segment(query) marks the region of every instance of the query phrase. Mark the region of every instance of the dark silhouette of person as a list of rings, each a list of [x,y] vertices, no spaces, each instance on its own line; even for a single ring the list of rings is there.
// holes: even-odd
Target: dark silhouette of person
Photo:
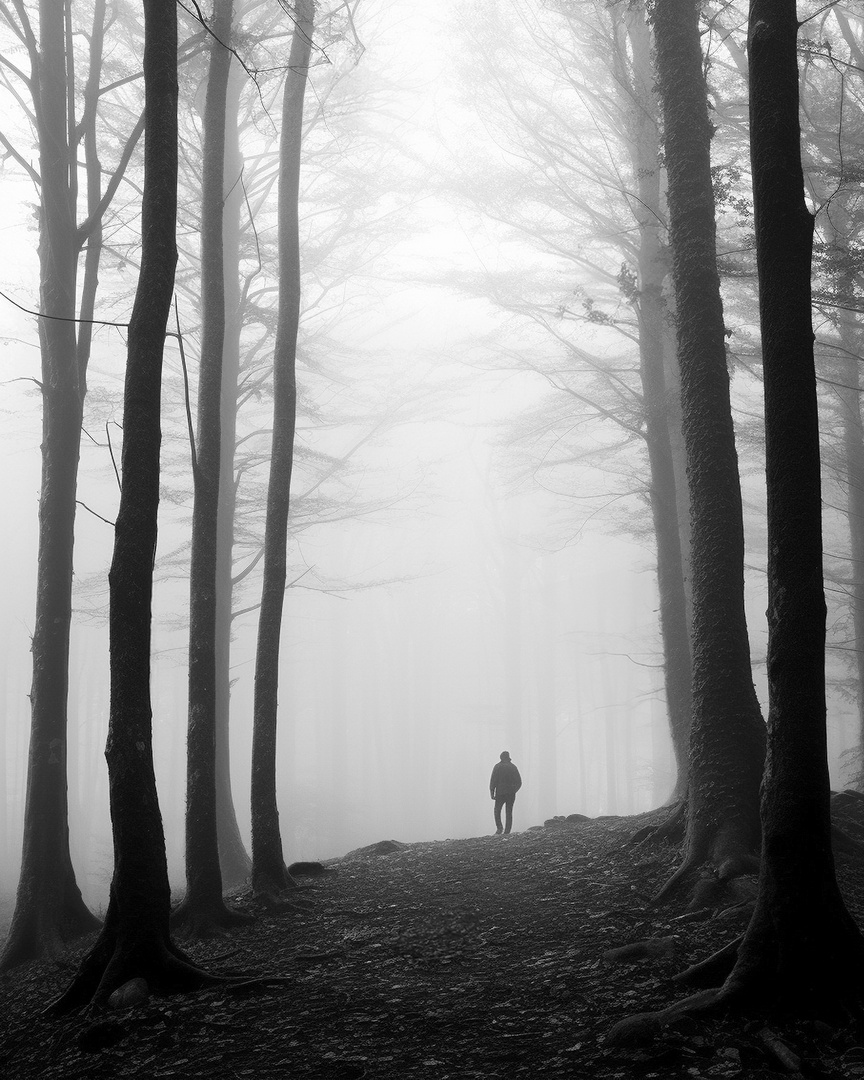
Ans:
[[[517,767],[511,762],[509,752],[505,751],[501,753],[499,762],[494,766],[490,781],[490,793],[494,803],[494,817],[497,835],[503,834],[507,835],[511,832],[513,808],[516,795],[522,785],[521,777]],[[506,808],[505,821],[502,828],[501,808]]]

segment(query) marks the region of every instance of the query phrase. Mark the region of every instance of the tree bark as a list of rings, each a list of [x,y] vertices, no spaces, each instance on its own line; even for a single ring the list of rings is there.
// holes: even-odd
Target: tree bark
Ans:
[[[852,634],[857,682],[858,732],[859,758],[854,783],[858,790],[864,790],[864,428],[862,424],[860,375],[858,368],[859,341],[860,333],[854,320],[847,311],[840,311],[840,330],[841,342],[848,353],[840,365],[840,382],[846,385],[837,388],[842,410],[843,449],[846,466],[847,494],[847,514],[850,542],[850,572],[849,597],[852,619]],[[850,288],[847,295],[850,309],[855,301]]]
[[[283,97],[278,206],[279,258],[279,300],[274,358],[274,406],[272,446],[265,528],[264,568],[256,654],[251,785],[253,889],[261,895],[274,895],[295,885],[285,867],[279,823],[276,784],[277,703],[281,625],[286,579],[286,545],[296,417],[296,351],[300,306],[300,272],[298,207],[304,98],[310,62],[314,14],[314,0],[297,0],[293,35]]]
[[[75,307],[77,260],[75,208],[69,187],[77,166],[68,139],[66,68],[66,5],[52,0],[40,0],[38,48],[26,23],[30,49],[34,108],[39,149],[40,195],[40,311],[39,330],[42,364],[42,458],[35,622],[32,643],[31,727],[21,871],[10,932],[0,960],[0,971],[37,957],[55,954],[66,940],[100,925],[81,900],[69,852],[67,758],[68,669],[72,610],[73,551],[77,477],[83,397],[76,352]]]
[[[862,424],[860,375],[858,369],[860,349],[860,331],[854,310],[856,306],[855,281],[859,268],[859,261],[854,252],[849,250],[849,233],[854,226],[841,193],[832,211],[829,238],[839,268],[833,283],[838,304],[839,336],[843,352],[836,366],[837,384],[834,389],[839,399],[843,454],[846,476],[846,515],[848,523],[850,547],[850,577],[848,588],[857,689],[858,723],[858,758],[853,783],[860,791],[864,786],[864,428]]]
[[[222,361],[226,326],[223,249],[224,178],[226,106],[231,60],[229,48],[232,32],[233,0],[216,0],[211,24],[212,36],[203,122],[202,210],[201,221],[201,282],[202,338],[199,376],[197,430],[192,465],[194,490],[190,574],[189,691],[187,754],[186,861],[187,893],[172,917],[172,924],[198,937],[212,934],[217,928],[248,921],[248,917],[229,909],[223,901],[217,830],[216,761],[217,663],[216,632],[217,604],[216,579],[221,452]]]
[[[221,424],[221,451],[216,568],[216,807],[220,862],[224,887],[243,884],[251,873],[251,859],[243,843],[237,822],[231,784],[229,727],[231,690],[230,666],[232,614],[234,523],[236,508],[236,492],[234,471],[240,362],[241,306],[240,279],[240,214],[244,203],[242,181],[243,163],[239,147],[238,116],[242,80],[245,76],[236,64],[231,67],[227,99],[224,185],[223,250],[225,290],[225,329],[223,359]]]
[[[817,1013],[834,1020],[860,1005],[864,991],[864,941],[845,907],[836,882],[831,841],[825,705],[825,605],[822,571],[820,452],[810,288],[813,219],[805,204],[798,109],[797,23],[795,0],[752,0],[749,34],[751,148],[765,393],[767,486],[768,490],[769,684],[768,755],[762,805],[763,853],[756,909],[738,953],[738,961],[723,990],[725,997],[758,1008],[771,1001],[776,1011],[797,1016]]]
[[[678,513],[678,495],[670,435],[672,393],[665,383],[665,325],[669,315],[664,296],[664,283],[668,275],[668,256],[662,240],[661,173],[657,105],[650,62],[650,36],[643,8],[632,7],[625,18],[632,51],[634,103],[631,154],[638,195],[633,211],[639,226],[638,265],[638,306],[640,367],[645,419],[645,435],[650,471],[650,498],[656,548],[660,627],[663,650],[663,668],[669,725],[676,766],[676,781],[668,801],[677,802],[686,795],[689,769],[689,742],[692,707],[692,675],[683,560]]]
[[[743,520],[725,346],[725,332],[716,257],[715,216],[710,167],[711,126],[708,115],[696,0],[658,0],[654,12],[657,73],[664,123],[672,271],[675,293],[683,425],[691,505],[692,637],[693,700],[687,826],[683,863],[663,892],[688,880],[695,869],[708,865],[721,881],[755,868],[760,839],[758,795],[764,757],[765,731],[752,679],[744,603],[744,547]]]
[[[186,960],[169,939],[170,896],[164,838],[153,767],[150,685],[151,606],[159,494],[160,406],[163,347],[173,288],[176,259],[177,155],[177,21],[174,0],[144,0],[145,28],[144,71],[146,115],[145,128],[145,172],[142,211],[142,263],[128,334],[128,354],[124,398],[124,430],[120,505],[115,528],[114,554],[109,576],[110,604],[109,624],[111,689],[108,741],[106,746],[115,864],[105,925],[71,984],[53,1008],[65,1013],[92,1002],[100,1003],[128,979],[142,976],[153,989],[165,992],[193,989],[209,979]]]

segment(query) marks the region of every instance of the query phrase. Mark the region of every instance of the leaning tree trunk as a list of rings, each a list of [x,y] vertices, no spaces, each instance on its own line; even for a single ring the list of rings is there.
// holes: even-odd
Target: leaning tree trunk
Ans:
[[[833,1019],[842,1018],[864,998],[864,941],[845,907],[836,882],[831,842],[825,701],[825,604],[822,573],[820,452],[810,288],[813,218],[806,206],[800,152],[796,9],[794,0],[752,0],[749,35],[751,149],[765,394],[768,513],[768,677],[770,698],[766,776],[762,805],[763,853],[756,908],[723,995],[761,1010],[770,1001],[776,1010],[796,1017],[815,1013]]]
[[[248,917],[228,909],[223,900],[217,833],[216,790],[216,722],[217,700],[216,651],[218,510],[220,482],[222,363],[225,329],[223,242],[224,174],[226,105],[231,59],[230,46],[234,0],[216,0],[211,26],[212,34],[203,124],[202,212],[201,219],[201,279],[202,335],[198,395],[198,426],[192,461],[194,492],[190,573],[189,694],[187,753],[186,859],[187,893],[171,920],[195,936],[211,934],[216,928],[248,921]]]
[[[657,0],[654,11],[657,74],[664,121],[672,271],[675,293],[683,424],[691,504],[691,528],[693,709],[686,839],[683,863],[664,891],[689,879],[693,870],[706,865],[721,881],[755,868],[760,842],[758,795],[764,757],[765,731],[753,685],[744,604],[744,536],[740,486],[731,409],[720,285],[716,262],[715,212],[710,165],[711,126],[708,113],[696,0]]]
[[[142,977],[157,991],[170,992],[198,987],[209,977],[188,963],[169,938],[170,893],[162,821],[158,803],[152,757],[152,719],[150,693],[151,602],[159,500],[160,404],[163,347],[173,288],[176,257],[177,149],[177,24],[175,0],[144,0],[145,28],[144,71],[146,116],[141,270],[128,332],[128,356],[125,386],[121,492],[111,570],[109,619],[111,696],[106,752],[115,861],[108,911],[101,934],[54,1010],[65,1013],[93,1001],[102,1002],[129,978]]]
[[[661,233],[663,226],[660,186],[661,173],[657,107],[650,61],[650,37],[643,8],[634,6],[627,14],[626,21],[632,52],[634,98],[632,114],[633,132],[631,153],[638,194],[634,209],[639,228],[638,267],[638,304],[640,368],[645,418],[645,435],[650,471],[650,496],[656,548],[660,630],[663,649],[663,671],[670,731],[676,767],[676,783],[668,801],[679,803],[686,795],[689,769],[689,742],[692,706],[692,675],[683,560],[678,513],[678,495],[670,435],[670,410],[672,394],[665,381],[665,323],[669,316],[663,292],[667,271],[667,259]]]
[[[69,851],[67,776],[67,725],[68,669],[72,605],[73,549],[77,478],[83,397],[76,355],[75,313],[77,261],[75,208],[70,192],[70,175],[76,166],[67,135],[65,8],[54,0],[41,0],[38,52],[31,50],[33,93],[39,149],[40,187],[40,310],[46,317],[39,320],[42,367],[42,459],[35,623],[32,639],[33,671],[31,695],[31,724],[22,861],[13,921],[0,961],[0,971],[30,959],[56,953],[65,941],[100,924],[84,905],[76,880]]]
[[[257,893],[271,896],[295,885],[284,864],[276,794],[276,748],[279,651],[283,603],[287,577],[286,554],[291,472],[293,464],[296,410],[296,351],[300,306],[300,275],[298,207],[304,98],[310,61],[314,13],[314,0],[297,0],[294,29],[283,98],[278,207],[279,253],[279,300],[274,358],[274,405],[272,446],[265,529],[263,580],[256,653],[251,784],[253,887]]]

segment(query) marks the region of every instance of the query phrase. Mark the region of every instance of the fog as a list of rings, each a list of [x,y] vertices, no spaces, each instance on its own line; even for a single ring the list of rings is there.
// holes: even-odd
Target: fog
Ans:
[[[492,156],[498,144],[456,88],[456,69],[470,62],[452,33],[460,6],[405,3],[372,4],[357,26],[366,50],[350,79],[386,81],[392,92],[386,125],[373,105],[371,130],[389,130],[390,150],[406,159],[407,190],[383,195],[376,214],[394,234],[336,288],[311,272],[307,295],[328,296],[306,312],[300,435],[304,450],[293,486],[299,517],[292,529],[281,657],[278,778],[285,859],[326,858],[383,838],[415,842],[493,832],[488,777],[502,750],[509,750],[525,781],[515,807],[515,829],[524,830],[556,814],[631,814],[663,804],[675,780],[664,697],[655,558],[640,450],[617,454],[614,432],[572,416],[578,450],[546,472],[551,443],[527,435],[551,392],[543,366],[560,348],[530,316],[464,285],[469,278],[526,276],[526,293],[540,277],[561,283],[562,265],[448,196],[448,184],[427,174],[431,159],[458,166],[465,142],[486,139]],[[118,492],[105,432],[120,440],[123,331],[104,327],[96,335],[81,461],[69,718],[69,783],[71,852],[86,900],[104,910],[112,860],[104,748],[108,715],[107,575]],[[0,764],[0,895],[8,899],[17,882],[26,780],[41,428],[36,320],[0,298],[0,332],[4,341],[0,548],[2,552]],[[190,490],[182,379],[177,343],[170,341],[166,353],[164,444],[165,473],[154,601],[153,674],[154,753],[173,886],[182,888]],[[231,660],[231,751],[234,798],[244,839],[249,835],[249,766],[258,579],[254,568],[237,591]],[[3,290],[31,309],[37,305],[38,273],[31,187],[9,173],[2,208]],[[757,691],[765,704],[763,544],[757,528],[748,562],[748,613]],[[833,778],[842,781],[845,751],[854,743],[854,703],[833,693],[829,733]],[[632,348],[597,325],[584,325],[577,343],[613,361],[632,361]],[[116,265],[109,276],[110,318],[121,322],[136,274]],[[745,460],[745,498],[762,512],[758,454]],[[758,409],[758,387],[736,375],[735,400],[744,412]],[[253,562],[258,524],[251,524],[236,549],[238,571]],[[248,499],[260,498],[267,475],[262,465],[249,465]],[[266,427],[267,393],[262,393],[243,431]],[[320,482],[321,462],[349,459],[335,478]]]

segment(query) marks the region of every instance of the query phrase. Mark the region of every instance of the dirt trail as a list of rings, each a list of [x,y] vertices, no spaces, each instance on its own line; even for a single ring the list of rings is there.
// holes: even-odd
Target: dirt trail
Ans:
[[[601,1037],[614,1021],[631,1012],[662,1007],[681,995],[670,977],[742,931],[747,914],[743,909],[707,919],[672,908],[653,909],[648,901],[673,867],[677,851],[629,849],[627,839],[649,816],[537,828],[508,838],[487,837],[410,845],[388,854],[351,856],[333,863],[337,872],[312,880],[306,893],[315,906],[304,914],[268,916],[226,938],[188,947],[192,956],[214,969],[289,976],[288,983],[149,1001],[136,1008],[58,1022],[37,1015],[68,980],[69,970],[43,964],[23,968],[0,986],[3,1033],[0,1074],[13,1080],[120,1077],[273,1078],[417,1080],[606,1077],[788,1076],[758,1033],[730,1025],[708,1028],[693,1022],[652,1047],[605,1049]],[[815,1043],[812,1032],[800,1031],[795,1045],[826,1077],[864,1076],[864,1054],[854,1055],[847,1037]],[[608,949],[648,938],[664,940],[655,957],[628,963],[604,959]],[[850,905],[861,918],[864,872],[840,868]]]

